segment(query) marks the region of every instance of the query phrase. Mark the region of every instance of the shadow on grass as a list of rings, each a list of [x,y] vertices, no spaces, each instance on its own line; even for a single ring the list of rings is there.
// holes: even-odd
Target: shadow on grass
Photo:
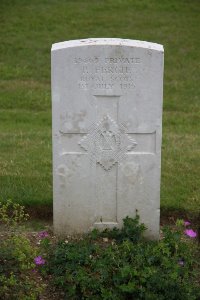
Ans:
[[[200,226],[200,212],[198,211],[194,212],[190,212],[186,210],[182,209],[167,208],[162,208],[161,211],[160,220],[161,226],[166,225],[173,225],[175,224],[177,219],[189,220],[196,226]],[[45,204],[43,205],[39,204],[41,205],[26,206],[26,210],[30,216],[30,217],[33,221],[35,219],[47,221],[52,221],[53,219],[53,205],[49,205]]]
[[[31,219],[36,219],[48,221],[53,219],[53,207],[54,206],[45,204],[46,205],[38,205],[30,206],[26,206],[26,210],[28,214],[29,214]]]

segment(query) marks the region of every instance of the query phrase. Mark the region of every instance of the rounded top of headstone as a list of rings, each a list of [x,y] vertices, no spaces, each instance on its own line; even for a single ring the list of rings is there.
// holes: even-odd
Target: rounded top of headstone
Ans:
[[[56,43],[52,45],[52,51],[59,50],[67,48],[79,47],[84,46],[95,45],[99,45],[106,46],[104,45],[117,46],[127,46],[140,48],[144,48],[158,51],[162,52],[164,51],[163,47],[164,46],[160,44],[143,41],[126,39],[114,38],[87,38],[89,39],[72,40]]]

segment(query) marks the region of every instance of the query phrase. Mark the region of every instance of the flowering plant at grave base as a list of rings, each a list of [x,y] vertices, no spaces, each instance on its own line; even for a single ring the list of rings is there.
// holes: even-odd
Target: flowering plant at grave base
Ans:
[[[44,289],[44,284],[35,280],[35,275],[32,271],[35,266],[34,261],[34,257],[36,257],[38,250],[32,243],[30,239],[24,234],[16,232],[9,233],[7,237],[6,234],[0,241],[0,299],[9,299],[32,300],[36,300]]]
[[[38,233],[38,237],[41,238],[45,238],[49,236],[48,232],[44,231],[42,231]]]
[[[40,256],[38,256],[34,258],[34,261],[36,265],[43,265],[47,262]]]
[[[199,271],[195,268],[196,262],[197,244],[190,240],[186,242],[183,237],[184,233],[184,220],[178,220],[175,228],[171,228],[166,226],[162,228],[163,234],[163,238],[158,241],[148,241],[143,235],[145,228],[145,224],[140,224],[138,216],[133,219],[128,217],[124,219],[124,226],[120,229],[106,230],[102,232],[95,230],[80,240],[64,240],[50,245],[49,251],[45,253],[46,265],[39,270],[45,274],[49,274],[53,285],[68,299],[108,299],[129,300],[130,296],[134,299],[158,299],[167,300],[172,299],[180,300],[187,299],[196,300],[200,299],[200,291],[198,283]]]
[[[186,227],[191,225],[191,222],[187,221],[184,221],[184,226]]]
[[[186,229],[184,232],[186,235],[192,238],[195,238],[197,235],[197,233],[191,229]]]

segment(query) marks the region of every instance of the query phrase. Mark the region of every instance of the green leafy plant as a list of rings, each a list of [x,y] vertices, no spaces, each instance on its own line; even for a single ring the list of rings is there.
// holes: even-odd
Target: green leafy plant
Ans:
[[[34,259],[37,254],[37,249],[33,247],[29,239],[21,234],[16,235],[12,234],[0,243],[0,299],[11,299],[36,300],[38,296],[43,289],[43,284],[38,285],[37,280],[35,280],[34,267],[35,269]]]
[[[0,224],[3,224],[8,227],[15,227],[20,224],[28,220],[29,216],[26,212],[25,214],[25,207],[19,204],[14,202],[11,200],[7,200],[5,203],[1,202],[0,203]]]
[[[21,205],[15,205],[11,200],[5,204],[0,203],[0,222],[6,226],[7,232],[0,241],[0,299],[13,300],[17,299],[28,300],[36,300],[43,292],[46,286],[43,282],[49,282],[49,286],[54,286],[59,299],[91,299],[102,300],[114,299],[125,300],[133,299],[156,300],[199,300],[200,292],[198,280],[199,276],[199,265],[198,247],[195,241],[197,234],[189,221],[178,220],[172,230],[168,227],[163,228],[161,241],[149,241],[142,236],[146,229],[145,224],[140,224],[138,214],[135,218],[125,217],[122,229],[106,230],[102,232],[95,230],[88,234],[81,237],[72,237],[65,241],[52,239],[48,231],[42,231],[37,234],[36,240],[38,245],[33,244],[28,235],[18,230],[18,224],[22,224],[28,217]]]
[[[95,234],[96,236],[97,237],[106,237],[115,239],[117,242],[121,242],[127,240],[129,240],[133,242],[137,242],[142,239],[142,235],[147,228],[146,227],[143,223],[141,225],[139,222],[139,215],[136,214],[136,216],[134,219],[127,216],[123,221],[123,225],[122,229],[114,228],[113,230],[109,230],[107,229],[102,232],[99,232],[99,231],[95,229],[91,234],[91,236],[95,238]]]
[[[194,251],[196,251],[195,245],[191,246],[191,242],[185,242],[181,233],[183,224],[179,224],[175,232],[166,227],[163,231],[164,238],[159,241],[148,241],[142,237],[145,229],[144,224],[139,224],[139,217],[137,216],[133,219],[128,217],[124,219],[124,225],[122,229],[107,230],[103,232],[95,231],[79,240],[61,241],[54,245],[50,246],[49,253],[46,257],[47,264],[43,266],[43,271],[47,275],[51,275],[53,279],[53,283],[60,291],[64,292],[65,298],[70,299],[115,299],[124,300],[128,299],[167,300],[199,299],[200,295],[194,269]]]
[[[0,203],[0,223],[5,225],[7,231],[4,230],[0,242],[0,299],[17,300],[15,299],[26,300],[36,300],[44,287],[43,283],[39,285],[35,279],[34,268],[35,268],[34,259],[36,257],[38,250],[31,242],[29,238],[25,236],[25,234],[21,233],[16,230],[18,225],[27,220],[28,216],[24,211],[24,207],[14,203],[10,200],[4,204]]]

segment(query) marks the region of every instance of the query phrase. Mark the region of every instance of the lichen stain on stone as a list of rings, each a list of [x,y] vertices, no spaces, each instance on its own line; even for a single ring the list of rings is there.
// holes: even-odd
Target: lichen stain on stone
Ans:
[[[132,185],[133,185],[137,182],[139,182],[141,185],[143,181],[142,175],[141,177],[141,172],[140,165],[136,163],[132,162],[130,162],[123,164],[122,169],[122,170],[126,183]]]
[[[123,50],[121,43],[117,48],[116,46],[112,48],[114,49],[112,51],[111,58],[112,56],[115,57],[125,57],[125,53],[124,48]]]
[[[61,115],[60,117],[61,123],[61,132],[66,133],[71,133],[69,132],[76,133],[76,132],[78,133],[84,130],[85,120],[87,114],[86,110],[81,110],[80,112],[76,113],[71,113],[66,112],[65,115]]]
[[[64,188],[65,187],[67,182],[69,183],[72,176],[73,175],[71,171],[66,165],[62,164],[63,165],[58,166],[57,170],[57,174],[59,178],[60,187]]]

